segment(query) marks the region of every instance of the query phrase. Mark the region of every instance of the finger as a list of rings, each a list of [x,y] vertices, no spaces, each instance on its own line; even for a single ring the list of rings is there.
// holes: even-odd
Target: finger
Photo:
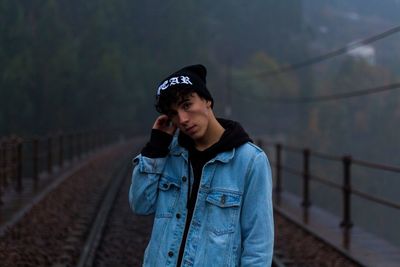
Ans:
[[[162,115],[158,117],[155,122],[153,126],[153,128],[158,128],[163,127],[165,123],[168,119],[169,118],[165,115]]]

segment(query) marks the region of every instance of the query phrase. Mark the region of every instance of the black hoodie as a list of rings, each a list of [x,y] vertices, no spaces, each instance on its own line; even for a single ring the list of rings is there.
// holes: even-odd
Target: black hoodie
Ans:
[[[187,210],[188,208],[186,222],[179,253],[177,266],[180,266],[183,254],[187,236],[193,213],[196,202],[203,167],[205,163],[212,159],[219,153],[231,150],[247,142],[252,142],[249,136],[238,122],[226,119],[218,118],[217,120],[225,130],[218,142],[203,151],[196,150],[194,141],[188,136],[180,132],[178,138],[179,145],[187,149],[189,153],[189,165],[188,176],[190,181],[190,165],[193,167],[194,181],[192,188],[190,188],[190,182],[189,184],[189,192],[191,191],[190,198],[188,195]],[[165,157],[169,152],[168,147],[172,139],[172,136],[159,130],[152,130],[151,139],[143,149],[142,151],[142,155],[150,158]]]

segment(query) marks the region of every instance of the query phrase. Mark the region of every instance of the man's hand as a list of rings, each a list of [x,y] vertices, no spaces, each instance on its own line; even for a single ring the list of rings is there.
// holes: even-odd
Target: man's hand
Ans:
[[[154,129],[160,130],[173,136],[177,128],[171,121],[168,117],[167,115],[160,115],[156,120],[153,126],[153,130]]]

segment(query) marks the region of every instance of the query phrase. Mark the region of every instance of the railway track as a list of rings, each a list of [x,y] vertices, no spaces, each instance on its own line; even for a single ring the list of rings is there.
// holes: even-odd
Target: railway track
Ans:
[[[272,262],[272,267],[285,267],[294,266],[292,261],[288,259],[285,258],[282,254],[278,253],[275,250],[274,255]]]
[[[96,254],[97,249],[102,239],[107,221],[112,208],[113,208],[116,197],[124,178],[126,178],[128,171],[128,164],[124,162],[124,165],[120,168],[116,174],[115,179],[110,180],[112,181],[101,204],[96,217],[92,225],[90,232],[86,241],[81,255],[78,262],[77,267],[89,267],[93,266]]]
[[[0,267],[28,266],[50,266],[54,267],[71,266],[76,266],[85,247],[94,221],[99,214],[98,209],[105,198],[110,188],[115,186],[115,177],[122,177],[122,168],[127,171],[130,165],[125,161],[124,166],[116,169],[127,156],[131,158],[131,152],[135,144],[122,144],[118,148],[110,150],[89,163],[66,179],[46,194],[41,200],[30,207],[19,220],[7,226],[0,237]],[[124,198],[127,207],[127,193],[117,198]],[[124,179],[128,182],[129,178],[127,174]]]
[[[135,216],[129,208],[128,199],[128,192],[130,183],[131,165],[128,161],[114,155],[92,164],[63,183],[39,203],[0,239],[0,267],[29,266],[76,267],[107,267],[141,266],[143,254],[151,232],[153,216]],[[272,266],[280,267],[309,266],[331,266],[350,267],[358,265],[287,218],[275,212],[275,223],[276,229],[275,252]]]
[[[115,179],[115,184],[119,184],[119,190],[114,189],[110,187],[109,195],[117,195],[117,198],[111,196],[109,200],[116,199],[115,205],[107,204],[104,206],[114,206],[113,211],[108,213],[109,217],[107,227],[102,227],[104,221],[99,220],[92,227],[92,229],[106,229],[88,236],[92,236],[91,240],[102,240],[101,244],[92,241],[91,249],[86,249],[88,255],[86,264],[81,263],[78,267],[105,266],[141,266],[141,261],[148,239],[151,229],[152,219],[151,215],[146,217],[133,215],[127,204],[127,197],[130,180],[130,172],[125,169],[124,174],[119,176],[120,180]],[[275,212],[276,223],[277,229],[274,256],[272,266],[277,267],[332,266],[348,267],[361,266],[356,263],[308,232],[299,225]],[[132,227],[134,223],[135,228],[127,229],[126,227]]]
[[[131,180],[130,180],[132,168],[130,164],[124,164],[116,175],[108,189],[98,210],[97,215],[90,228],[91,230],[87,237],[82,253],[76,266],[78,267],[107,266],[129,267],[142,265],[142,258],[151,232],[153,216],[137,216],[133,214],[128,205],[128,192]]]
[[[91,227],[91,230],[86,240],[85,245],[76,267],[111,266],[141,266],[141,261],[148,238],[151,230],[152,216],[134,216],[128,207],[127,209],[127,190],[130,184],[129,176],[131,168],[126,165],[119,170],[119,171],[105,195],[97,213],[98,214]],[[286,267],[299,266],[278,251],[275,251],[272,267]],[[131,223],[140,225],[133,231],[128,231],[124,228]],[[118,243],[128,244],[126,243],[137,243],[129,248],[128,248]],[[123,222],[126,217],[132,218],[132,222]]]

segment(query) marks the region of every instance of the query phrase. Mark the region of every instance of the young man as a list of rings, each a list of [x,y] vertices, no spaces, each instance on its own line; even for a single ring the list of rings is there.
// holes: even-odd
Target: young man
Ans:
[[[206,68],[200,64],[183,68],[166,78],[158,88],[156,108],[162,115],[157,118],[153,127],[150,140],[136,158],[129,195],[130,206],[135,213],[144,215],[155,213],[153,228],[150,240],[145,252],[144,266],[270,266],[272,258],[274,234],[273,230],[272,187],[270,167],[264,152],[254,144],[239,123],[230,120],[218,119],[213,114],[213,99],[206,87]]]

